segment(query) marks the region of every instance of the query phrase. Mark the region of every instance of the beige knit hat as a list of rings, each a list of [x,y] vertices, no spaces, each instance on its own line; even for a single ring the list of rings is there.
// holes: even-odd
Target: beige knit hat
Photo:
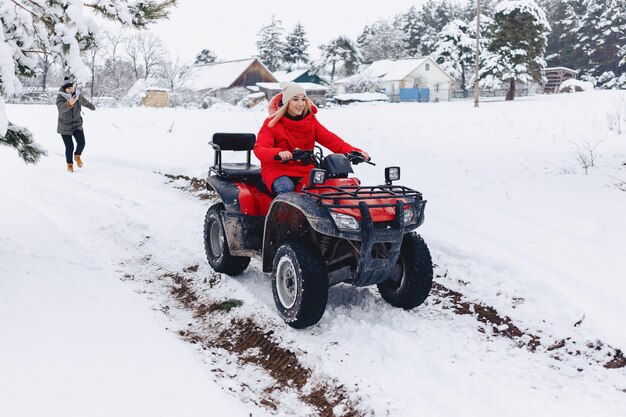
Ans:
[[[295,83],[291,82],[281,82],[280,86],[282,90],[282,101],[283,105],[287,104],[294,96],[299,95],[304,95],[306,98],[306,93],[305,89],[301,86]]]

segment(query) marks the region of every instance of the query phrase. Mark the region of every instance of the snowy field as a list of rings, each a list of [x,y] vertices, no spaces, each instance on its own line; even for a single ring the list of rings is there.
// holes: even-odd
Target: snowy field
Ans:
[[[428,201],[425,224],[418,230],[431,248],[436,274],[434,291],[425,304],[409,312],[386,305],[374,288],[331,287],[327,311],[318,326],[296,331],[282,322],[275,311],[269,280],[256,261],[237,279],[212,272],[205,259],[202,237],[203,214],[213,201],[191,186],[191,178],[204,179],[213,156],[207,143],[214,132],[257,132],[265,116],[264,109],[241,110],[230,107],[210,110],[124,108],[85,111],[85,168],[66,173],[62,141],[56,130],[55,106],[7,105],[8,119],[30,128],[49,155],[36,166],[25,166],[11,148],[0,147],[0,416],[282,416],[301,415],[416,416],[626,416],[626,369],[622,352],[626,344],[626,91],[599,91],[484,103],[474,110],[472,101],[430,104],[364,104],[319,110],[319,121],[351,143],[369,152],[377,166],[357,166],[355,171],[365,184],[382,183],[384,166],[402,166],[402,184],[421,190]],[[231,310],[217,308],[229,298],[243,302]],[[595,164],[585,172],[580,159],[592,156]]]

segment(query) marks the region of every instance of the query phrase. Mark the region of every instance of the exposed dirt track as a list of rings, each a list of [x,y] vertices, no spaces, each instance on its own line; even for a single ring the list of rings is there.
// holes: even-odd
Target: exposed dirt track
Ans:
[[[368,413],[357,409],[343,386],[321,375],[315,375],[312,371],[301,364],[296,354],[288,348],[282,347],[272,336],[274,332],[265,330],[251,318],[243,319],[233,319],[225,323],[221,320],[213,320],[213,315],[226,313],[239,305],[238,300],[230,300],[208,304],[199,301],[200,297],[193,288],[193,281],[200,279],[196,275],[198,265],[185,268],[182,273],[165,272],[157,280],[168,285],[170,294],[183,308],[191,312],[197,321],[190,329],[180,330],[178,335],[188,342],[199,345],[204,349],[222,349],[235,355],[241,365],[252,365],[261,369],[272,377],[274,383],[260,394],[259,404],[274,411],[280,408],[280,393],[285,390],[294,390],[301,401],[316,410],[316,415],[325,416],[344,416],[348,417],[368,415]],[[219,282],[220,274],[215,274],[207,279],[214,285]],[[334,411],[338,405],[342,411],[339,415]]]

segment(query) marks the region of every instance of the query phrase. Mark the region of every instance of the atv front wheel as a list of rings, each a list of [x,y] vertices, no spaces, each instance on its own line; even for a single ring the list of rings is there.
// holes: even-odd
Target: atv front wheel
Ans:
[[[318,322],[323,315],[327,304],[329,283],[327,271],[324,261],[316,250],[299,244],[285,244],[278,249],[273,261],[272,287],[275,303],[279,313],[286,323],[295,328],[305,328]]]
[[[424,241],[420,236],[413,233],[409,233],[404,236],[401,248],[400,256],[391,277],[385,281],[377,285],[381,296],[388,302],[394,306],[406,309],[410,309],[418,306],[426,300],[432,286],[433,274],[433,269],[431,256],[428,248]]]
[[[224,228],[220,214],[224,209],[223,203],[217,203],[209,208],[206,214],[204,225],[204,238],[205,252],[209,263],[216,272],[225,273],[229,275],[238,275],[246,269],[250,261],[250,257],[231,256],[226,239]]]

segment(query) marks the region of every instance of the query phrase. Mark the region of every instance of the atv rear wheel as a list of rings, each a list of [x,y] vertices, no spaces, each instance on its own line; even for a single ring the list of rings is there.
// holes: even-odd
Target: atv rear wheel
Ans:
[[[432,260],[428,247],[424,241],[420,236],[413,233],[409,233],[404,236],[401,248],[400,256],[391,277],[385,281],[377,285],[381,296],[388,302],[394,306],[406,309],[410,309],[420,305],[426,300],[432,286],[433,272]]]
[[[205,252],[209,263],[216,272],[225,273],[229,275],[238,275],[246,269],[250,261],[250,257],[231,256],[226,239],[226,235],[220,214],[224,209],[223,203],[217,203],[210,207],[206,214],[204,225],[204,238]]]
[[[316,249],[297,244],[285,244],[279,248],[273,260],[272,287],[275,303],[279,313],[286,323],[295,328],[305,328],[318,322],[323,315],[327,304],[329,280],[325,264]]]

